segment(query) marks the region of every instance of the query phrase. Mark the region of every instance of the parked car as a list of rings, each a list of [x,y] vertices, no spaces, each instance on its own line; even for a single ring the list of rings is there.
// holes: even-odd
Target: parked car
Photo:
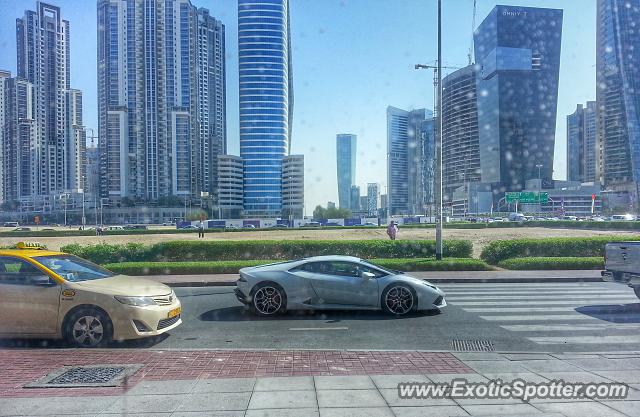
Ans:
[[[247,224],[242,227],[244,228],[255,229],[256,227],[255,225],[251,224]]]
[[[239,301],[248,305],[255,314],[262,316],[272,316],[290,310],[327,310],[331,309],[382,310],[396,316],[402,316],[418,310],[439,310],[447,305],[442,291],[436,286],[424,280],[412,277],[402,272],[386,269],[358,258],[346,256],[317,256],[294,261],[283,262],[241,269],[235,293]]]
[[[19,227],[19,223],[17,222],[4,222],[3,227],[12,227],[14,228]]]
[[[0,250],[0,309],[4,312],[0,329],[0,337],[41,338],[63,338],[76,347],[99,347],[107,345],[111,340],[137,339],[161,334],[173,329],[181,324],[181,303],[171,288],[155,281],[117,274],[76,256],[60,252],[44,250],[40,245],[21,242],[13,249]]]
[[[633,215],[629,214],[624,214],[626,215],[615,215],[611,216],[611,221],[617,221],[615,222],[622,221],[635,221],[636,219],[637,218]]]
[[[18,227],[12,230],[15,232],[24,232],[31,231],[31,229],[30,227],[26,227],[22,226],[23,227]]]
[[[146,225],[126,225],[122,227],[125,230],[148,230],[148,226]]]
[[[321,223],[316,221],[311,221],[303,224],[303,227],[320,227],[321,225]]]
[[[629,242],[613,242],[605,244],[605,269],[602,273],[602,277],[606,281],[622,283],[634,289],[636,296],[640,299],[640,241],[633,241]]]

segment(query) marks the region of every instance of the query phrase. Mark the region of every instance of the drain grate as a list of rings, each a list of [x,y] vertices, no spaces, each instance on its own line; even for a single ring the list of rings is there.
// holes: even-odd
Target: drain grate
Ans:
[[[451,349],[454,351],[459,351],[463,352],[465,351],[478,352],[493,351],[494,347],[493,342],[489,340],[451,340]]]
[[[24,386],[28,388],[94,387],[108,387],[121,385],[125,381],[139,369],[142,365],[128,365],[110,365],[68,366],[62,367],[52,372],[32,383]]]

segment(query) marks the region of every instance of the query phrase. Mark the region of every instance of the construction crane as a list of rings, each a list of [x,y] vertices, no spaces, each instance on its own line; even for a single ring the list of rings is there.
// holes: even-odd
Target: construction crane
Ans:
[[[438,107],[436,102],[437,100],[438,76],[438,70],[437,61],[433,61],[436,63],[434,65],[426,64],[415,64],[414,69],[418,70],[419,69],[433,69],[434,71],[433,86],[434,84],[434,117],[437,117],[437,111],[439,111],[437,107]],[[441,66],[442,69],[452,69],[456,70],[462,67],[445,66]]]
[[[474,44],[474,35],[476,23],[476,5],[477,7],[476,1],[478,0],[474,0],[473,3],[472,27],[471,30],[471,40],[468,55],[468,65],[471,65],[473,60]]]

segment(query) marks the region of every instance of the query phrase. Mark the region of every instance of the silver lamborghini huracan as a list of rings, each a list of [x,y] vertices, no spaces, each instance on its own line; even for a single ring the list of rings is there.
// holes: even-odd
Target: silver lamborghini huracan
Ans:
[[[345,256],[321,256],[292,261],[283,262],[241,269],[235,292],[237,299],[250,307],[252,311],[261,316],[271,316],[289,310],[317,310],[340,309],[365,310],[382,310],[398,316],[419,310],[437,310],[446,306],[443,292],[437,287],[424,280],[412,277],[402,272],[380,267],[358,258]]]

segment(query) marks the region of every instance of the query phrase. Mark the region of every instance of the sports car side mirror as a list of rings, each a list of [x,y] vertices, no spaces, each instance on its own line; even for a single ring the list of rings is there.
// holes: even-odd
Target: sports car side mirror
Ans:
[[[375,278],[375,274],[374,274],[370,272],[366,272],[366,271],[361,273],[361,277],[364,279],[368,279]]]

